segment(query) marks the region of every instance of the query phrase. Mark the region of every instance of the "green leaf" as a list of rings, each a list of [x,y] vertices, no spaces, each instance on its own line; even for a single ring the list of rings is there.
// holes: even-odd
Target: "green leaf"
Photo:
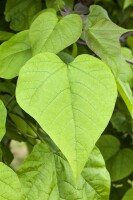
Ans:
[[[113,136],[109,135],[102,135],[97,144],[106,162],[106,166],[110,174],[112,182],[113,181],[117,181],[122,179],[129,175],[129,174],[133,172],[133,167],[131,164],[133,161],[133,151],[127,148],[121,149],[119,140]]]
[[[18,174],[22,187],[21,196],[20,200],[42,200],[47,199],[56,200],[60,199],[71,200],[83,199],[108,200],[109,190],[110,186],[110,182],[109,175],[107,171],[102,157],[98,149],[94,148],[80,177],[80,178],[76,188],[75,183],[70,166],[64,157],[61,153],[53,153],[46,144],[40,144],[36,145],[30,155],[23,164],[19,170]]]
[[[0,77],[2,78],[9,79],[13,78],[18,75],[20,68],[24,65],[27,60],[31,58],[31,52],[28,34],[28,31],[25,31],[18,33],[15,35],[9,40],[5,42],[0,45]]]
[[[132,91],[128,82],[126,82],[120,81],[122,80],[118,78],[117,82],[117,86],[118,90],[126,105],[130,113],[132,118],[133,118],[133,95]]]
[[[78,56],[75,60],[68,65],[64,63],[53,53],[42,53],[35,56],[30,60],[26,64],[22,69],[19,76],[16,93],[17,101],[22,108],[36,120],[61,150],[69,161],[76,179],[78,178],[97,140],[107,125],[112,114],[117,94],[114,78],[109,68],[101,61],[93,56],[85,55]]]
[[[10,95],[14,95],[16,86],[15,85],[14,83],[10,82],[6,81],[8,82],[4,81],[2,82],[0,82],[0,91],[5,93],[9,93]]]
[[[133,151],[129,149],[125,149],[127,148],[123,149],[117,152],[117,154],[107,161],[106,164],[108,170],[110,174],[111,178],[112,181],[116,181],[120,180],[124,178],[133,172],[133,166],[131,164],[133,161]]]
[[[127,72],[126,75],[127,73],[127,82],[130,83],[133,79],[133,70],[132,65],[126,62],[125,61],[124,65]],[[123,47],[120,49],[122,50],[122,54],[125,60],[133,60],[133,57],[132,52],[129,48]]]
[[[115,137],[111,135],[102,135],[99,140],[98,139],[97,145],[101,152],[106,162],[108,159],[109,159],[118,152],[120,148],[120,144],[119,140]]]
[[[128,31],[128,30],[122,28],[113,23],[108,17],[107,13],[102,7],[95,5],[94,5],[90,7],[90,13],[84,27],[83,36],[89,48],[97,54],[101,59],[105,61],[112,70],[116,78],[117,83],[118,87],[118,90],[128,108],[131,115],[133,118],[133,97],[131,89],[128,82],[129,76],[129,70],[127,70],[127,65],[123,56],[122,55],[119,39],[122,34]]]
[[[65,4],[63,0],[46,0],[46,4],[47,8],[53,8],[57,11],[61,10]]]
[[[74,0],[45,0],[47,8],[53,8],[57,11],[61,10],[65,5],[71,7],[69,8],[73,8],[73,6]]]
[[[124,133],[128,133],[132,132],[132,119],[130,115],[128,114],[130,113],[125,114],[127,113],[117,111],[117,112],[114,113],[111,119],[111,122],[114,128],[119,132]]]
[[[32,24],[30,28],[29,35],[30,40],[32,48],[32,51],[33,55],[37,54],[40,52],[48,52],[57,53],[69,46],[73,43],[77,41],[77,40],[80,36],[82,31],[82,22],[80,16],[76,15],[77,14],[72,14],[62,18],[63,19],[59,20],[58,19],[55,13],[51,12],[44,12],[37,17]]]
[[[125,194],[123,198],[121,199],[124,200],[132,200],[133,198],[133,188],[130,188]]]
[[[94,5],[90,7],[90,13],[87,20],[86,25],[85,24],[83,35],[84,33],[84,38],[87,44],[92,51],[93,51],[109,65],[113,71],[116,76],[123,75],[123,69],[126,74],[126,70],[121,66],[122,64],[122,58],[120,45],[119,40],[120,36],[124,33],[128,31],[118,26],[109,19],[106,12],[102,7],[95,5]],[[121,77],[124,78],[125,80],[125,77]]]
[[[4,31],[0,31],[0,41],[2,42],[7,40],[11,38],[11,37],[15,34],[10,32]]]
[[[30,23],[34,15],[41,10],[42,5],[41,0],[22,0],[24,1],[16,0],[7,0],[5,11],[5,17],[8,22],[10,22],[10,28],[16,31],[21,31],[26,29],[29,28]]]
[[[124,9],[125,9],[129,6],[133,6],[133,0],[125,0],[124,3]]]
[[[3,200],[19,200],[20,194],[20,183],[18,178],[15,172],[8,167],[4,164],[1,161],[0,163],[0,189],[1,187],[0,192],[0,199]]]
[[[13,155],[10,150],[9,146],[3,143],[1,143],[2,154],[2,158],[3,162],[7,164],[8,165],[10,165],[14,157],[13,156]]]
[[[1,141],[6,131],[5,127],[6,121],[7,112],[5,107],[2,101],[0,99],[0,141]]]

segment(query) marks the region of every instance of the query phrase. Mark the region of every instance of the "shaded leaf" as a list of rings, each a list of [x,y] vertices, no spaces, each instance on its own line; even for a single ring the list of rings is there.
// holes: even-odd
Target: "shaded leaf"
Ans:
[[[124,178],[133,172],[133,165],[130,164],[133,163],[133,151],[129,149],[125,149],[127,148],[123,149],[117,152],[118,153],[106,162],[106,165],[111,177],[111,180],[114,181],[120,180]]]
[[[103,156],[106,161],[106,166],[110,174],[111,178],[112,181],[116,181],[120,180],[124,178],[133,172],[133,165],[130,164],[133,162],[133,152],[131,149],[125,148],[121,149],[120,143],[118,139],[113,136],[109,135],[102,135],[97,144]]]
[[[6,127],[5,129],[6,124],[6,120],[7,112],[5,107],[2,101],[0,99],[0,141],[1,141],[6,131]]]
[[[133,188],[130,188],[125,194],[123,198],[121,199],[124,200],[132,200],[133,198]]]
[[[42,5],[41,0],[22,0],[24,1],[18,0],[7,0],[5,10],[5,17],[8,22],[10,22],[10,28],[16,31],[21,31],[29,28],[30,23],[34,15],[41,10]]]
[[[46,2],[47,9],[48,8],[53,8],[57,10],[57,11],[61,10],[64,6],[70,6],[68,7],[73,8],[73,6],[74,0],[45,0]]]
[[[129,6],[133,6],[133,0],[124,0],[124,9],[125,9]]]
[[[110,185],[108,172],[106,170],[104,162],[98,149],[94,148],[81,175],[78,183],[76,188],[75,183],[70,166],[64,157],[61,153],[53,153],[46,144],[37,144],[30,155],[26,160],[19,170],[18,174],[22,187],[21,200],[42,200],[47,199],[56,200],[60,199],[71,200],[83,199],[108,200],[109,192]]]
[[[14,34],[10,32],[4,31],[0,31],[0,41],[2,42],[7,40],[11,38]]]
[[[120,148],[120,144],[119,140],[115,137],[111,135],[102,135],[99,140],[98,139],[97,145],[101,152],[106,162],[108,159],[109,159],[118,152]]]

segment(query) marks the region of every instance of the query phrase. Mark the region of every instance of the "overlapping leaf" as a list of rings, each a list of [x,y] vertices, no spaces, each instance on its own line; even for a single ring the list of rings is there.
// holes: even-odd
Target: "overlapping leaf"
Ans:
[[[113,181],[117,181],[120,180],[124,178],[133,172],[133,167],[131,164],[133,161],[133,152],[131,149],[127,148],[120,149],[120,143],[118,139],[113,136],[109,135],[103,135],[98,142],[98,144],[97,144],[103,156],[106,161],[106,165],[111,177],[112,182]]]
[[[90,7],[90,13],[84,27],[83,37],[87,43],[87,44],[91,50],[95,52],[98,56],[108,64],[112,70],[117,80],[118,90],[126,104],[132,117],[133,117],[133,101],[132,92],[129,85],[128,80],[129,75],[128,71],[126,67],[125,60],[122,55],[119,40],[120,36],[124,33],[128,31],[128,30],[122,28],[113,23],[109,18],[107,13],[103,8],[99,6],[94,5]]]
[[[6,5],[5,12],[5,16],[7,21],[11,23],[10,24],[11,29],[15,30],[16,31],[21,31],[27,29],[28,29],[34,15],[41,10],[42,4],[41,0],[22,0],[24,1],[16,0],[7,0]]]
[[[7,40],[11,38],[14,34],[10,32],[4,31],[0,31],[0,42],[6,41]]]
[[[73,43],[77,41],[77,40],[80,36],[82,31],[82,22],[80,16],[76,15],[77,14],[72,14],[62,18],[63,19],[59,20],[58,19],[55,13],[51,12],[45,12],[41,14],[40,14],[32,24],[30,28],[29,35],[31,43],[33,55],[34,55],[41,52],[48,52],[57,53],[65,48],[69,46]]]
[[[5,107],[2,101],[0,99],[0,141],[1,141],[6,131],[5,126],[6,126],[5,123],[6,125],[6,120],[7,112]]]
[[[74,61],[67,65],[60,60],[55,54],[49,53],[42,53],[35,56],[30,60],[26,64],[21,70],[18,81],[16,94],[19,105],[34,118],[36,119],[41,126],[49,135],[56,144],[61,150],[68,160],[71,166],[77,180],[97,140],[107,125],[112,113],[117,95],[115,82],[112,74],[110,70],[103,62],[98,59],[88,55],[82,55],[77,57]]]
[[[9,79],[13,78],[18,75],[20,68],[24,65],[27,60],[31,58],[31,49],[29,41],[28,32],[29,31],[24,31],[15,35],[9,40],[5,42],[0,45],[0,77],[2,78]]]
[[[86,24],[84,30],[84,37],[89,47],[101,58],[110,66],[116,76],[124,76],[121,78],[125,79],[126,77],[125,78],[126,71],[123,65],[122,61],[124,61],[121,54],[121,50],[119,40],[120,36],[124,33],[128,31],[118,26],[110,20],[107,13],[103,8],[99,6],[94,5],[90,7],[90,13],[86,22]],[[124,70],[124,75],[123,73]]]
[[[19,200],[20,198],[20,183],[18,178],[15,172],[8,167],[4,164],[1,161],[0,164],[0,199],[3,200]]]
[[[121,199],[124,200],[131,200],[133,196],[133,188],[130,188],[125,194],[123,198]]]
[[[102,157],[98,149],[94,148],[81,175],[77,187],[75,184],[74,178],[73,178],[71,169],[68,163],[64,157],[61,153],[54,153],[50,150],[46,144],[37,144],[34,148],[32,153],[27,159],[19,170],[18,174],[22,187],[21,196],[20,200],[42,200],[47,199],[56,200],[60,199],[71,200],[83,199],[108,200],[110,184],[110,180],[108,172],[106,170],[104,162]]]

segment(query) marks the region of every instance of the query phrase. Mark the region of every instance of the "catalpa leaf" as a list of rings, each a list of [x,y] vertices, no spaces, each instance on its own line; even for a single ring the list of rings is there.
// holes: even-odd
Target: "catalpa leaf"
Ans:
[[[133,77],[133,68],[131,64],[126,61],[128,61],[133,60],[133,57],[132,52],[129,48],[125,47],[123,47],[121,48],[122,54],[122,55],[125,61],[124,64],[125,68],[127,72],[126,73],[127,77],[127,81],[129,84],[132,83]]]
[[[133,170],[133,166],[131,164],[133,161],[133,152],[131,149],[125,148],[121,149],[120,147],[120,143],[118,139],[113,136],[109,135],[102,135],[97,144],[106,162],[106,166],[110,174],[111,178],[112,181],[116,181],[120,180],[124,178],[130,174],[131,174]]]
[[[128,82],[126,82],[120,81],[122,80],[118,78],[117,81],[117,86],[118,90],[126,105],[133,119],[133,96],[132,91]]]
[[[123,6],[125,10],[128,6],[133,6],[133,0],[124,0],[124,6]]]
[[[15,172],[5,165],[4,163],[0,162],[0,199],[3,200],[16,200],[20,199],[20,183],[18,178]]]
[[[102,7],[95,5],[94,5],[90,7],[90,13],[87,20],[86,20],[84,29],[83,36],[87,44],[92,51],[93,51],[109,65],[113,71],[116,76],[122,76],[124,77],[121,77],[125,79],[125,75],[126,71],[122,65],[122,61],[124,61],[123,57],[122,57],[120,45],[119,40],[120,36],[124,33],[128,31],[118,26],[114,23],[108,18],[107,13]],[[123,72],[123,71],[125,72],[123,76]]]
[[[6,41],[7,40],[11,38],[11,37],[15,34],[10,32],[4,31],[0,31],[0,42]]]
[[[32,24],[30,28],[29,35],[30,40],[32,48],[33,55],[34,55],[41,52],[48,52],[57,53],[65,48],[69,46],[73,43],[77,41],[77,40],[80,36],[82,31],[82,22],[80,16],[76,15],[77,14],[72,14],[62,18],[61,20],[58,19],[55,13],[51,12],[44,12],[37,17]]]
[[[113,72],[116,78],[118,87],[118,90],[128,108],[131,115],[133,118],[133,106],[132,101],[133,98],[131,89],[128,82],[129,74],[127,68],[124,57],[122,56],[121,49],[119,41],[120,36],[124,33],[129,31],[118,26],[109,19],[107,13],[102,7],[95,5],[94,5],[90,7],[90,13],[86,22],[85,25],[83,33],[83,37],[87,44],[89,48],[97,54],[102,60],[106,62]],[[131,95],[128,94],[131,93]]]
[[[10,28],[16,31],[21,31],[27,29],[28,29],[34,15],[41,10],[42,4],[41,0],[22,0],[24,1],[18,0],[7,0],[5,10],[5,17],[8,22],[10,22]]]
[[[131,188],[128,190],[127,191],[123,197],[122,200],[131,200],[133,197],[133,188]]]
[[[6,120],[7,112],[5,107],[2,101],[0,99],[0,141],[1,141],[6,131],[5,124],[6,124]]]
[[[63,199],[67,200],[88,199],[103,200],[108,200],[110,185],[110,180],[109,175],[105,167],[105,164],[101,155],[98,149],[94,148],[79,179],[77,186],[75,185],[75,181],[73,177],[71,169],[68,163],[64,157],[60,152],[56,153],[53,153],[46,144],[41,143],[36,145],[30,155],[23,164],[17,173],[19,177],[22,187],[20,200],[42,200],[47,199],[56,200]]]
[[[17,92],[16,90],[17,101],[22,108],[36,120],[49,135],[55,143],[61,150],[68,160],[72,168],[75,177],[78,178],[97,140],[107,125],[112,114],[117,94],[115,80],[110,70],[103,62],[96,58],[88,55],[82,55],[77,57],[74,61],[67,65],[58,57],[52,53],[42,53],[35,56],[25,64],[20,73],[17,85]]]
[[[130,85],[132,84],[133,76],[133,69],[131,65],[125,61],[126,60],[132,60],[133,58],[133,56],[131,50],[127,48],[124,47],[120,50],[122,50],[122,56],[123,54],[124,61],[123,61],[126,72],[126,77],[127,81],[123,81],[119,78],[117,78],[117,86],[118,90],[124,101],[129,111],[131,116],[133,117],[133,95]]]
[[[0,77],[2,78],[9,79],[13,78],[18,75],[20,69],[25,63],[25,62],[31,58],[31,49],[29,41],[28,32],[29,31],[22,31],[22,32],[15,34],[12,38],[5,42],[0,45]]]
[[[46,3],[47,8],[53,8],[57,10],[58,11],[62,9],[65,5],[69,7],[69,9],[74,7],[73,6],[74,0],[47,0],[45,1]]]

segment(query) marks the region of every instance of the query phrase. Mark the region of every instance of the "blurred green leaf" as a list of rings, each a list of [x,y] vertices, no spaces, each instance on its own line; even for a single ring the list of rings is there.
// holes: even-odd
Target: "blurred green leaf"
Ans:
[[[28,29],[34,15],[41,10],[42,6],[42,1],[40,0],[22,0],[24,1],[18,0],[7,0],[6,4],[5,13],[5,17],[8,23],[9,21],[10,23],[10,28],[15,31],[21,31],[27,29]]]
[[[125,194],[123,198],[121,199],[124,200],[132,200],[133,198],[133,188],[130,188]]]
[[[124,9],[125,9],[129,6],[133,6],[133,0],[124,0]]]
[[[6,120],[7,112],[5,107],[2,101],[0,99],[0,141],[1,141],[6,131]]]

